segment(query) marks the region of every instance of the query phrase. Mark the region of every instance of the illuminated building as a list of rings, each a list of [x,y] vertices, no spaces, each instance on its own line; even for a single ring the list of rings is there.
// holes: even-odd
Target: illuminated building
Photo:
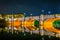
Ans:
[[[17,31],[17,30],[20,31],[21,28],[21,32],[23,29],[22,28],[25,28],[25,30],[27,33],[28,31],[33,31],[33,33],[35,33],[35,34],[39,34],[43,36],[43,35],[56,36],[56,37],[60,37],[60,15],[57,15],[57,14],[51,14],[51,15],[40,15],[40,16],[25,17],[25,15],[22,14],[13,14],[13,15],[12,14],[5,14],[3,18],[2,14],[0,14],[0,25],[2,25],[2,26],[0,26],[0,29],[2,28],[3,29],[5,28],[8,31],[8,28],[9,30],[13,30],[13,31],[16,30]],[[5,25],[3,26],[2,23]],[[3,27],[5,27],[3,28]],[[2,20],[2,21],[1,21]],[[38,33],[37,33],[38,32]],[[39,33],[40,32],[40,33]]]

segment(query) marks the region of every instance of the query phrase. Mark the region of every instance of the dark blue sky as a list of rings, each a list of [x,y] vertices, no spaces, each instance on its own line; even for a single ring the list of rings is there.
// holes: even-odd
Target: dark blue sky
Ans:
[[[0,13],[26,13],[26,15],[30,15],[31,12],[33,15],[38,15],[42,14],[41,10],[45,10],[44,13],[44,14],[48,14],[48,11],[51,11],[51,14],[58,13],[60,13],[60,1],[56,0],[0,0]]]

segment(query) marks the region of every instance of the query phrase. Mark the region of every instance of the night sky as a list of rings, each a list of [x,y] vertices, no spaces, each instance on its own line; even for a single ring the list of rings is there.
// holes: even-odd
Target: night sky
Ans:
[[[49,11],[51,15],[52,14],[56,14],[55,13],[59,14],[60,12],[60,1],[56,0],[0,0],[0,13],[6,13],[4,14],[10,13],[14,13],[12,14],[17,13],[26,13],[27,16],[31,15],[29,14],[35,15],[39,15],[43,13],[44,14],[48,14]],[[41,11],[44,10],[44,13]]]

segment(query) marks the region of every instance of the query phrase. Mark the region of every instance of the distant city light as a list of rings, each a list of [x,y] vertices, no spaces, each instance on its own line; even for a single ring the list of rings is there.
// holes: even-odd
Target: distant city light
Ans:
[[[31,13],[30,15],[32,15]]]
[[[40,10],[43,12],[44,12],[44,10]]]
[[[48,14],[52,13],[50,12],[52,11],[48,11]]]

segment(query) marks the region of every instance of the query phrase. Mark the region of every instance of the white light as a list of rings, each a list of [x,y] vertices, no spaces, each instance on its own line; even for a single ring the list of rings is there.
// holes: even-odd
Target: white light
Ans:
[[[40,10],[43,12],[44,12],[44,10]]]
[[[49,15],[51,12],[52,11],[48,11]]]
[[[26,35],[24,32],[24,37]]]
[[[25,12],[24,15],[26,14]]]
[[[32,15],[31,13],[30,15]]]

